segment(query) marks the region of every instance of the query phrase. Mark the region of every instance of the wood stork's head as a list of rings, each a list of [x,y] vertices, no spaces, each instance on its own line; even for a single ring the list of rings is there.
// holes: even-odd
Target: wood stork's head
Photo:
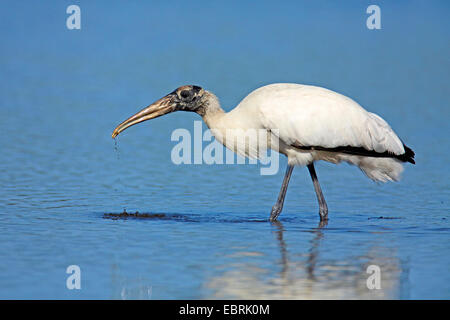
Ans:
[[[206,106],[208,105],[208,97],[210,93],[198,86],[192,85],[186,85],[178,88],[155,102],[129,118],[116,127],[112,134],[113,138],[126,129],[138,123],[148,120],[153,119],[166,114],[177,111],[186,111],[195,112],[201,115],[204,115]]]

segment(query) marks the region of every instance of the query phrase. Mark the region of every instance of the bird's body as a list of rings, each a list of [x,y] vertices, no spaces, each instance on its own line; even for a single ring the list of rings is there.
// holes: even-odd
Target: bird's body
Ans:
[[[370,178],[378,181],[399,180],[402,169],[401,161],[394,156],[401,157],[405,152],[404,145],[387,123],[381,118],[375,114],[368,112],[352,99],[327,89],[320,87],[296,84],[287,84],[283,83],[264,86],[254,91],[242,100],[237,107],[227,113],[223,112],[218,103],[218,99],[213,98],[211,103],[218,104],[211,109],[216,111],[202,117],[209,128],[213,130],[216,138],[226,146],[241,155],[256,157],[255,150],[236,150],[237,145],[227,145],[223,138],[226,130],[235,129],[236,134],[249,129],[266,130],[272,132],[271,148],[287,156],[289,164],[294,165],[304,166],[315,161],[321,160],[337,163],[344,161],[357,166]],[[366,156],[372,152],[373,156]]]
[[[322,160],[334,163],[344,161],[357,166],[371,179],[377,181],[398,181],[403,168],[402,162],[414,162],[414,152],[404,144],[385,121],[377,115],[366,110],[353,100],[343,95],[321,87],[296,84],[281,83],[268,85],[255,90],[242,100],[237,107],[227,113],[221,108],[218,98],[213,94],[196,86],[183,86],[122,123],[114,130],[113,137],[132,125],[176,110],[191,111],[200,114],[219,142],[241,155],[251,157],[259,157],[261,151],[268,147],[288,157],[288,166],[282,188],[277,202],[272,210],[271,220],[275,220],[281,212],[288,183],[294,166],[308,166],[319,201],[321,221],[327,219],[327,206],[321,191],[313,165],[315,161]],[[249,129],[265,133],[254,143],[236,143],[247,134]]]

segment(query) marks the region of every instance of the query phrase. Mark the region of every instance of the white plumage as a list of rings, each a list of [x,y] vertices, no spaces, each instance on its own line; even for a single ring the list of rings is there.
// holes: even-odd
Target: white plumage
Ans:
[[[405,153],[404,145],[388,124],[378,115],[368,112],[352,99],[327,89],[315,86],[281,83],[264,86],[255,90],[242,100],[237,107],[228,113],[216,112],[204,117],[208,126],[215,132],[216,138],[238,154],[252,157],[256,157],[256,150],[244,150],[236,149],[236,145],[228,145],[222,137],[226,135],[225,130],[232,129],[266,129],[274,133],[278,131],[279,147],[272,141],[272,148],[287,156],[289,164],[304,166],[316,160],[321,160],[337,163],[344,161],[357,166],[370,178],[377,181],[399,180],[403,167],[400,160],[392,158],[357,156],[339,152],[315,151],[303,151],[293,146],[320,146],[326,148],[333,148],[349,146],[354,147],[360,147],[380,153],[388,152],[394,155],[401,155]],[[218,104],[218,99],[212,99],[214,104]]]

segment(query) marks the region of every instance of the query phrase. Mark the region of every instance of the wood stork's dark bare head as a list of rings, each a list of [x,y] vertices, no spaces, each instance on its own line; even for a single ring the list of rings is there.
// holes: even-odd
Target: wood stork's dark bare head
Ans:
[[[195,112],[203,116],[205,105],[205,98],[207,91],[198,86],[192,85],[186,85],[178,88],[155,102],[129,118],[116,127],[112,134],[113,138],[129,127],[141,122],[159,117],[166,114],[177,111],[188,111]]]

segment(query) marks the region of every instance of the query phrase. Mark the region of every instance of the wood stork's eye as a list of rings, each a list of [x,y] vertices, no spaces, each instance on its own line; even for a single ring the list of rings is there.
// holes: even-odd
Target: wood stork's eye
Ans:
[[[193,93],[189,90],[184,90],[180,92],[180,95],[182,99],[187,100],[190,98],[191,98],[192,94]]]

